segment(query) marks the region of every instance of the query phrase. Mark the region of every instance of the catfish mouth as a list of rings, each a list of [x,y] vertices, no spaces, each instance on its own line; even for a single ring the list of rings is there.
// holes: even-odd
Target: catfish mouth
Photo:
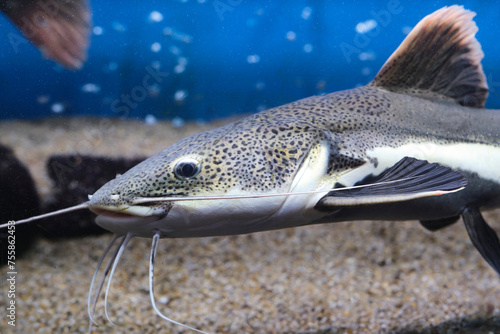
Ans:
[[[90,207],[89,209],[97,215],[96,222],[106,222],[114,224],[131,224],[145,222],[149,222],[159,220],[165,217],[168,213],[168,211],[160,210],[163,212],[155,212],[156,210],[146,207],[140,207],[139,211],[136,208],[132,207],[127,208],[127,210],[116,208]]]
[[[89,205],[89,209],[93,212],[99,216],[107,217],[112,218],[122,218],[124,219],[134,217],[144,217],[157,216],[163,217],[167,215],[170,210],[171,206],[166,206],[163,202],[162,205],[157,205],[160,204],[151,202],[146,204],[126,205],[112,206],[114,205]]]
[[[92,208],[91,206],[90,210],[99,216],[114,218],[125,218],[137,217],[137,216],[131,213],[126,213],[99,208]]]
[[[142,206],[112,207],[99,206],[90,206],[89,209],[97,215],[95,220],[96,224],[105,229],[119,235],[124,235],[129,234],[141,237],[150,237],[154,234],[154,230],[158,230],[160,222],[167,216],[169,210],[165,210],[164,208],[154,208]]]

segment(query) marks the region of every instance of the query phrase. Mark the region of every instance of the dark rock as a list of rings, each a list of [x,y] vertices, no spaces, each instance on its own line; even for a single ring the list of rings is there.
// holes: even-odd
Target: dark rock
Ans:
[[[0,145],[0,223],[3,224],[11,220],[18,220],[40,214],[39,198],[32,178],[28,170],[15,156],[11,149],[4,146]],[[35,236],[39,234],[40,229],[34,224],[24,224],[18,225],[11,229],[0,229],[0,265],[7,264],[8,255],[15,255],[15,258],[19,258],[23,253],[33,243]],[[14,244],[15,250],[12,245],[9,253],[9,244]],[[15,259],[11,257],[10,260]]]
[[[49,212],[73,206],[88,201],[88,195],[93,193],[110,180],[115,178],[117,174],[121,174],[145,159],[112,159],[100,157],[83,156],[75,155],[56,155],[49,158],[47,165],[48,174],[54,183],[54,189],[51,202],[45,205],[44,212]],[[44,235],[48,237],[65,237],[102,234],[105,230],[95,224],[95,214],[87,210],[80,210],[65,214],[48,218],[42,223],[44,227]]]

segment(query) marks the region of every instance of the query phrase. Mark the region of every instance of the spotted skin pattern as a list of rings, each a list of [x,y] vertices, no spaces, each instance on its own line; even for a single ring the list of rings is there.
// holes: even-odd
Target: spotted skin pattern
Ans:
[[[190,195],[223,194],[238,185],[245,192],[260,192],[281,189],[287,186],[299,168],[301,163],[314,146],[324,141],[329,141],[331,154],[329,168],[329,173],[335,173],[358,166],[363,163],[362,158],[363,147],[356,149],[339,138],[339,133],[376,127],[375,117],[391,106],[387,97],[380,98],[374,94],[370,96],[358,94],[355,90],[327,96],[318,96],[305,99],[265,111],[216,129],[204,132],[182,140],[140,164],[128,172],[128,178],[113,180],[94,196],[93,201],[98,201],[102,204],[124,204],[135,196],[150,197],[173,195],[183,196]],[[195,177],[188,179],[178,179],[173,172],[176,162],[184,157],[192,157],[200,162],[201,172]],[[99,197],[99,193],[110,194],[106,189],[113,189],[116,193],[120,193],[122,202],[106,203],[106,198]]]

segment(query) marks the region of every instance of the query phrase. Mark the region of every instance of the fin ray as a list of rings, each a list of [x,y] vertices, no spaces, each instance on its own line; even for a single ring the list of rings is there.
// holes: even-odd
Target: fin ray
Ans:
[[[386,62],[370,85],[383,87],[389,90],[410,94],[448,98],[464,106],[477,107],[483,107],[488,94],[487,82],[482,68],[481,61],[484,55],[480,45],[475,36],[478,29],[475,23],[472,19],[476,14],[465,9],[461,6],[454,5],[437,10],[420,21]]]
[[[500,242],[496,233],[486,222],[477,208],[466,208],[462,214],[463,220],[470,238],[472,242],[482,256],[500,276]]]
[[[332,191],[322,198],[318,204],[322,206],[338,206],[367,205],[380,203],[399,202],[419,198],[442,195],[462,189],[468,182],[461,173],[435,163],[429,163],[429,162],[409,157],[405,157],[377,177],[367,177],[368,181],[362,181],[361,184],[370,184],[370,187],[356,187],[342,191]]]

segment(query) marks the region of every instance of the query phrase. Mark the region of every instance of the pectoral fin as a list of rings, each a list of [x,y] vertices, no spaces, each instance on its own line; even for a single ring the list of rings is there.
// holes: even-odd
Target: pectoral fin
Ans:
[[[413,158],[405,157],[377,177],[369,176],[354,187],[335,189],[322,198],[317,205],[325,208],[330,207],[379,204],[383,203],[398,202],[433,196],[437,196],[460,190],[467,184],[466,178],[459,172],[435,163],[431,163]]]
[[[485,222],[478,208],[466,208],[462,214],[463,220],[470,238],[474,245],[483,257],[493,268],[500,275],[500,242],[496,232]]]

